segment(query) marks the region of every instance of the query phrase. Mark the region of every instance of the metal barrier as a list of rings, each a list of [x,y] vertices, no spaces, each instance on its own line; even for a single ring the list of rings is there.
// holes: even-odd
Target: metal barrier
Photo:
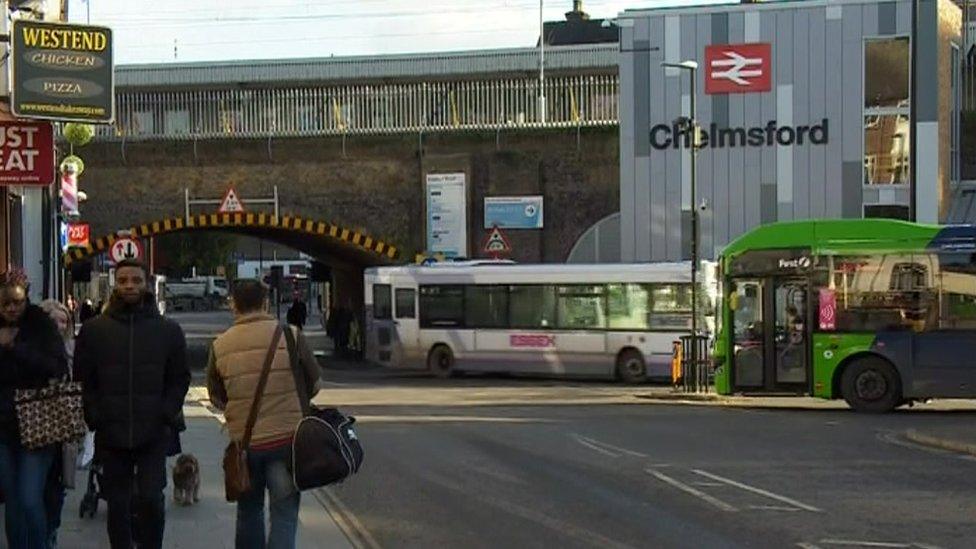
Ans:
[[[555,76],[545,81],[547,104],[545,122],[539,122],[539,81],[534,78],[512,78],[489,80],[416,82],[360,85],[330,85],[280,88],[224,89],[153,92],[118,92],[116,125],[97,127],[96,138],[125,140],[281,137],[491,130],[511,128],[569,128],[617,125],[618,119],[619,76],[614,74],[599,75]]]
[[[712,374],[710,356],[709,337],[702,335],[688,335],[680,337],[680,355],[681,371],[680,388],[686,392],[709,392],[712,382]],[[697,361],[692,360],[693,354],[692,345],[697,346]]]

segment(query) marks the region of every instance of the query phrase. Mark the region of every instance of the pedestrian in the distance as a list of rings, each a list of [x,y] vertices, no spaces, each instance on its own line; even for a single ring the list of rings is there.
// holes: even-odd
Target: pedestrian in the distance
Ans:
[[[291,549],[295,547],[300,501],[300,495],[288,470],[291,442],[302,413],[300,398],[309,400],[316,394],[320,372],[318,364],[301,331],[293,330],[296,340],[295,351],[310,394],[298,395],[285,337],[281,334],[279,322],[268,313],[268,289],[257,279],[242,279],[235,283],[231,296],[231,308],[235,317],[234,325],[215,339],[212,345],[207,372],[209,399],[219,408],[224,410],[228,434],[235,441],[242,442],[246,426],[266,358],[274,345],[273,355],[264,391],[261,396],[247,454],[251,490],[240,498],[237,504],[236,549]],[[270,500],[270,535],[265,537],[264,502],[266,490]]]
[[[82,305],[79,312],[79,324],[83,325],[83,324],[96,315],[95,307],[90,299],[86,299]]]
[[[80,448],[82,441],[65,443],[65,448],[73,451],[55,452],[54,462],[49,473],[45,496],[45,502],[48,514],[48,549],[56,549],[58,542],[58,532],[61,522],[61,516],[68,486],[73,486],[73,477],[75,466],[74,453]],[[70,373],[74,352],[74,332],[73,319],[69,308],[52,298],[41,302],[40,307],[54,322],[63,339],[64,349]]]
[[[307,322],[308,312],[307,306],[296,291],[294,295],[292,304],[286,314],[286,319],[288,324],[295,326],[301,330]]]
[[[62,339],[55,324],[41,308],[28,302],[28,281],[21,271],[10,271],[0,274],[0,485],[5,497],[5,522],[7,545],[10,549],[48,549],[48,516],[44,498],[48,475],[59,447],[55,445],[36,450],[28,450],[21,445],[19,427],[14,399],[15,390],[46,387],[51,379],[59,379],[67,374],[67,364]]]
[[[149,276],[144,264],[126,259],[116,266],[116,282],[105,314],[95,317],[83,326],[76,341],[75,358],[75,378],[83,383],[86,422],[95,431],[96,451],[103,468],[103,487],[108,503],[108,534],[112,549],[131,549],[137,531],[140,549],[160,549],[163,544],[165,517],[166,456],[181,425],[181,411],[191,378],[186,362],[186,346],[183,331],[178,324],[160,315],[155,298],[148,289]],[[137,524],[133,524],[133,510]]]

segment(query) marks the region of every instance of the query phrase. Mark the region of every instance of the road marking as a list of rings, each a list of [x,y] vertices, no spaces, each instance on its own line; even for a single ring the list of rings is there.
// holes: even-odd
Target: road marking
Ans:
[[[751,505],[747,508],[754,510],[776,511],[791,512],[798,512],[802,510],[795,507],[789,506],[765,505]]]
[[[705,477],[757,494],[812,512],[823,512],[819,508],[803,503],[788,497],[777,494],[755,487],[698,469],[693,469],[692,472]]]
[[[607,449],[624,454],[636,457],[647,458],[648,456],[643,453],[630,450],[591,438],[580,435],[575,435],[578,437],[591,443],[599,445]]]
[[[819,546],[811,543],[804,542],[801,542],[796,544],[798,548],[805,549],[823,549]]]
[[[596,445],[585,440],[577,435],[573,437],[578,443],[595,451],[601,453],[610,457],[616,458],[620,457],[620,454],[613,452]]]
[[[380,545],[376,540],[356,517],[332,491],[327,488],[312,490],[313,496],[324,508],[352,545],[357,549],[381,549]]]
[[[914,548],[921,549],[939,549],[937,546],[915,542],[910,543],[888,542],[881,542],[857,540],[831,539],[823,539],[818,542],[827,545],[850,547],[892,548],[893,549],[910,549]]]
[[[725,486],[725,484],[717,482],[711,481],[695,481],[691,483],[696,486],[707,487],[716,487]]]
[[[645,469],[647,473],[668,484],[678,489],[696,497],[726,512],[734,512],[738,510],[731,505],[699,490],[693,487],[683,483],[675,479],[656,470],[650,469]]]

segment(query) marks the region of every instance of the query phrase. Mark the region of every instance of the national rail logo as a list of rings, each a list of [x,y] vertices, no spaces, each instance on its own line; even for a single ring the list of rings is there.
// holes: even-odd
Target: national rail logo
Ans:
[[[723,94],[765,92],[770,91],[772,86],[772,64],[771,45],[767,43],[752,43],[748,44],[730,44],[705,46],[705,93],[710,94]]]

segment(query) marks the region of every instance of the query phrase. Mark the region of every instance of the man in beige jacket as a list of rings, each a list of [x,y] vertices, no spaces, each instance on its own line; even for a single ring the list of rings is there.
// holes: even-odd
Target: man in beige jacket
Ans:
[[[236,549],[260,548],[291,549],[295,547],[300,497],[288,470],[292,438],[301,416],[301,406],[285,339],[283,335],[278,342],[248,449],[248,463],[252,488],[239,499],[237,508]],[[234,325],[214,340],[211,350],[207,375],[210,400],[224,412],[229,436],[234,440],[241,441],[266,356],[279,322],[268,313],[268,289],[263,283],[255,279],[244,279],[236,282],[231,293],[231,307],[235,317]],[[317,393],[320,374],[319,366],[302,333],[289,327],[295,336],[300,372],[305,376],[309,394],[300,397],[309,400]],[[264,491],[270,495],[271,534],[265,538]]]

